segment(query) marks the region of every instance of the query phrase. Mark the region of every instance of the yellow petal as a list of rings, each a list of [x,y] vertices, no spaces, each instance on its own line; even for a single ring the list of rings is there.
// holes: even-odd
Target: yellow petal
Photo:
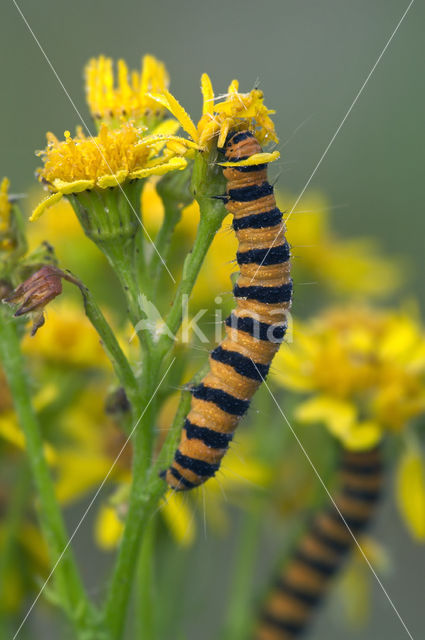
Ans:
[[[162,506],[162,514],[169,527],[172,534],[178,543],[186,547],[191,545],[195,538],[195,530],[194,515],[189,505],[187,495],[169,490],[164,499]]]
[[[399,509],[413,537],[417,540],[422,542],[425,541],[425,473],[423,459],[419,452],[415,450],[409,450],[402,458],[398,466],[396,478],[397,500]]]
[[[332,397],[324,396],[319,395],[307,400],[297,407],[295,412],[296,418],[302,422],[310,423],[315,422],[324,422],[331,432],[341,437],[345,436],[353,424],[356,416],[356,412],[355,407],[351,403],[336,399]]]
[[[26,450],[26,444],[24,435],[19,427],[13,414],[3,414],[0,418],[0,437],[4,438],[8,442],[13,445],[22,450]],[[55,451],[51,445],[45,442],[43,446],[45,456],[48,463],[52,465],[56,462],[56,455]]]
[[[280,158],[280,152],[278,151],[267,153],[262,153],[254,154],[245,160],[237,162],[226,162],[218,163],[220,166],[229,167],[250,166],[260,164],[264,164],[272,162]]]
[[[123,183],[127,179],[128,175],[128,170],[124,169],[116,172],[115,174],[105,175],[97,179],[97,186],[103,189],[116,186]]]
[[[382,428],[376,423],[370,420],[358,423],[354,423],[348,431],[344,434],[340,434],[345,447],[351,450],[358,451],[364,451],[372,448],[379,443],[382,437]]]
[[[148,96],[169,110],[178,121],[183,129],[187,132],[194,141],[197,141],[198,135],[196,127],[188,114],[173,95],[167,91],[160,94],[148,94]]]
[[[172,135],[176,133],[180,127],[179,122],[174,119],[170,118],[163,121],[152,130],[152,135]]]
[[[115,509],[111,505],[104,504],[100,509],[95,522],[95,531],[94,533],[96,542],[100,548],[106,551],[116,548],[120,540],[123,530],[123,524],[118,517]]]
[[[203,73],[201,79],[201,90],[203,98],[203,116],[207,113],[212,112],[214,104],[214,93],[211,81],[207,73]]]
[[[36,221],[44,212],[47,209],[52,206],[56,203],[63,197],[63,193],[54,193],[46,199],[41,202],[34,210],[30,218],[29,217],[30,222]]]
[[[184,169],[187,165],[186,159],[177,157],[175,158],[171,158],[168,162],[161,164],[156,165],[152,167],[137,170],[129,174],[130,179],[146,177],[152,175],[163,175],[169,171],[176,170],[180,170]]]
[[[66,182],[56,178],[53,182],[55,189],[63,194],[67,194],[78,193],[93,188],[95,184],[95,180],[76,180],[72,182]]]

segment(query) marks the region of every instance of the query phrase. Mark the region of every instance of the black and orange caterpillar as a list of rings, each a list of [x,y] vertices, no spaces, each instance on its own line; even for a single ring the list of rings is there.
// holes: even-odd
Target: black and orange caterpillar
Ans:
[[[291,640],[301,635],[309,624],[315,609],[323,598],[328,588],[331,577],[338,571],[346,555],[355,544],[353,537],[360,533],[369,522],[375,511],[377,502],[380,496],[382,481],[382,465],[380,447],[364,452],[351,452],[344,449],[341,470],[341,487],[335,500],[338,510],[333,504],[316,515],[308,531],[302,538],[289,562],[275,582],[262,610],[258,627],[255,636],[255,640]]]
[[[233,216],[233,225],[239,244],[236,258],[240,269],[240,274],[233,291],[237,306],[226,321],[226,337],[209,355],[210,371],[199,384],[192,389],[191,408],[184,425],[181,440],[172,464],[163,474],[169,486],[175,490],[187,490],[196,487],[215,475],[241,418],[247,410],[253,395],[267,374],[270,364],[284,337],[287,325],[286,316],[291,304],[292,286],[290,275],[290,249],[285,237],[285,229],[281,211],[277,208],[273,190],[267,179],[267,163],[248,166],[226,167],[223,172],[227,181],[226,208]],[[227,162],[239,162],[263,151],[260,145],[251,131],[246,130],[229,134],[224,149]]]

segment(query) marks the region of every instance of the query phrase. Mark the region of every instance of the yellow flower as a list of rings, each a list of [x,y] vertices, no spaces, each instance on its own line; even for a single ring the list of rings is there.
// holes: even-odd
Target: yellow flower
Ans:
[[[227,136],[230,131],[249,129],[253,131],[261,144],[266,144],[273,141],[278,142],[273,123],[269,116],[275,112],[265,107],[263,93],[256,89],[246,93],[239,93],[239,84],[237,80],[232,81],[223,100],[216,102],[210,78],[204,73],[201,79],[201,89],[203,97],[202,115],[196,127],[189,115],[173,95],[166,90],[160,93],[152,93],[152,97],[161,105],[169,110],[178,121],[183,129],[202,150],[208,150],[215,138],[219,149],[223,147]],[[257,154],[248,160],[236,163],[240,165],[255,164],[261,162],[270,162],[280,157],[278,152],[264,154]],[[230,163],[224,163],[227,167]]]
[[[140,73],[134,70],[130,72],[124,60],[119,60],[117,64],[117,72],[115,77],[112,59],[104,56],[91,59],[85,68],[86,88],[87,100],[91,114],[95,121],[103,121],[112,126],[117,126],[125,120],[134,120],[137,125],[145,125],[151,128],[164,118],[166,110],[162,107],[147,94],[151,92],[160,93],[167,90],[169,85],[169,77],[164,64],[151,55],[147,55],[143,57]]]
[[[5,177],[2,181],[0,185],[0,234],[2,234],[9,229],[10,220],[11,204],[9,200],[9,196],[8,192],[10,184],[10,181]]]
[[[287,235],[292,248],[294,272],[318,281],[337,294],[348,294],[352,297],[357,296],[383,296],[394,290],[400,282],[400,268],[380,255],[374,242],[367,238],[341,239],[331,230],[329,222],[329,204],[323,194],[315,192],[305,193],[302,200],[289,217],[287,223],[288,230]],[[283,210],[288,209],[288,204],[296,200],[293,195],[281,192],[277,194],[277,199]]]
[[[402,457],[398,464],[396,479],[397,501],[400,512],[412,535],[418,541],[425,542],[425,468],[423,459],[419,450],[415,448],[411,447]]]
[[[276,382],[295,391],[308,393],[309,397],[296,408],[297,418],[303,422],[323,422],[331,433],[352,449],[367,449],[379,441],[384,431],[399,431],[406,427],[408,422],[425,411],[425,336],[418,320],[404,312],[374,310],[364,307],[333,308],[305,324],[296,323],[293,344],[284,344],[275,359],[272,374]]]
[[[109,129],[106,124],[102,124],[97,137],[86,137],[80,129],[74,139],[67,130],[64,141],[60,141],[51,133],[47,134],[47,148],[39,153],[45,165],[38,172],[39,180],[44,183],[53,194],[38,205],[31,216],[31,220],[35,220],[50,206],[56,203],[65,195],[75,194],[96,189],[100,191],[152,175],[163,175],[169,171],[183,169],[186,165],[185,158],[177,157],[167,149],[158,156],[168,137],[157,128],[157,134],[145,135],[143,129],[135,126],[131,121],[116,129]]]
[[[49,310],[48,319],[44,328],[34,337],[30,337],[27,333],[23,340],[23,351],[34,359],[42,359],[49,363],[84,368],[93,368],[110,370],[110,365],[99,340],[98,335],[85,316],[82,308],[64,299],[55,303]]]

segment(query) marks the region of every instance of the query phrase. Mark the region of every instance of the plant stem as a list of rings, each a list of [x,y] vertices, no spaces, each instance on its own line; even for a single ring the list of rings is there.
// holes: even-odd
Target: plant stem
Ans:
[[[146,531],[151,518],[158,506],[159,501],[166,489],[166,484],[158,475],[160,471],[168,467],[171,462],[184,420],[190,406],[191,394],[184,390],[172,425],[156,462],[146,475],[139,476],[137,472],[137,461],[135,461],[133,483],[129,501],[129,509],[124,532],[109,589],[105,609],[105,616],[107,625],[111,632],[111,640],[119,640],[121,636],[136,563],[137,552],[142,536]]]
[[[156,618],[155,599],[155,536],[156,530],[154,516],[147,525],[141,548],[139,563],[138,599],[137,608],[140,613],[140,623],[144,640],[155,640],[157,635],[156,626],[157,622]]]
[[[166,319],[166,323],[171,334],[175,336],[182,322],[184,301],[189,297],[192,291],[205,257],[217,231],[220,227],[224,218],[225,213],[222,204],[217,205],[217,201],[209,201],[205,200],[202,204],[200,221],[192,251],[185,259],[183,270],[183,275],[174,299],[173,305]],[[159,342],[159,350],[163,355],[170,349],[172,342],[170,335],[163,334]]]
[[[66,272],[65,277],[68,281],[74,284],[79,288],[83,298],[85,311],[87,316],[101,339],[102,344],[113,367],[119,381],[126,391],[134,395],[137,391],[137,382],[132,369],[116,337],[89,289],[82,284],[76,277]]]
[[[51,561],[55,569],[56,584],[62,605],[77,628],[88,628],[93,611],[85,592],[72,551],[68,545],[68,537],[61,513],[55,496],[53,483],[44,454],[40,428],[31,403],[29,387],[24,370],[24,363],[20,348],[16,322],[6,307],[2,306],[0,310],[0,356],[13,399],[20,424],[25,436],[29,463],[36,486],[40,503],[40,519],[48,547]]]

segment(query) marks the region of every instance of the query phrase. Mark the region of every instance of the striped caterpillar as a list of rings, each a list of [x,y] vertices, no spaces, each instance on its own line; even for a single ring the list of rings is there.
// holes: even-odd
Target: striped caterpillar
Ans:
[[[247,410],[253,395],[267,374],[270,364],[284,337],[286,329],[286,315],[291,303],[292,283],[290,277],[289,246],[285,238],[285,228],[280,210],[276,206],[273,188],[267,180],[267,163],[248,166],[226,167],[223,172],[227,182],[226,208],[233,216],[233,227],[239,243],[236,258],[241,272],[233,291],[237,306],[226,321],[226,338],[209,354],[210,371],[192,391],[191,408],[184,425],[181,439],[172,464],[163,474],[169,486],[175,490],[187,490],[196,487],[215,475],[241,418]],[[227,162],[239,162],[261,152],[261,147],[252,132],[244,130],[228,135],[224,150]]]
[[[335,501],[338,511],[333,504],[317,514],[307,532],[300,541],[290,561],[276,581],[263,607],[255,640],[290,640],[301,635],[309,623],[315,608],[323,598],[326,592],[331,578],[339,569],[347,553],[354,545],[353,537],[347,527],[356,535],[368,524],[375,510],[382,483],[382,468],[380,448],[363,452],[351,452],[344,449],[341,472],[341,487]]]

